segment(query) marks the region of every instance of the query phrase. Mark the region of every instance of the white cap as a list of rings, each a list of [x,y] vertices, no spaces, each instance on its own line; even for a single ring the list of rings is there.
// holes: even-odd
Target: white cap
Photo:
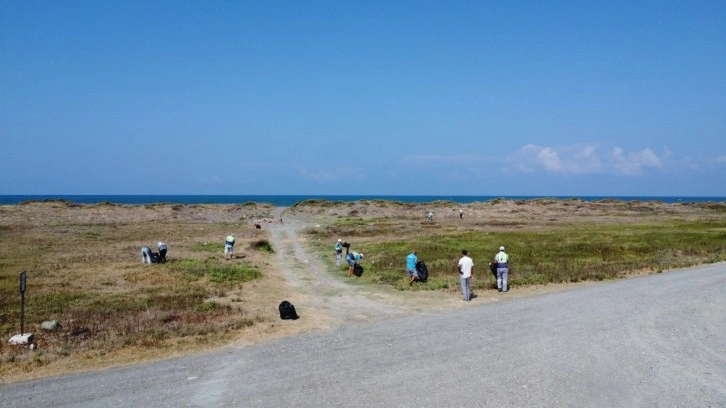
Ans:
[[[502,251],[506,250],[505,249],[505,247],[504,246],[500,246],[499,250]]]
[[[157,243],[157,246],[161,246],[163,244],[161,241]]]
[[[342,240],[340,239],[338,239],[338,242],[342,242]]]
[[[364,256],[364,254],[363,253],[359,253],[360,257],[363,258]]]

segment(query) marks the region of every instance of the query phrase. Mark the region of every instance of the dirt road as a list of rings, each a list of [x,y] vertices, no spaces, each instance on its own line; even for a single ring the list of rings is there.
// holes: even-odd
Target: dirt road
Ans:
[[[299,314],[311,313],[322,314],[335,320],[331,324],[346,322],[375,320],[406,315],[406,308],[399,296],[394,296],[383,289],[373,289],[347,282],[333,275],[319,259],[308,252],[302,240],[300,233],[305,226],[314,226],[309,219],[301,216],[292,217],[284,216],[285,208],[277,207],[274,214],[277,219],[284,218],[284,222],[268,224],[273,247],[276,251],[278,266],[285,274],[287,281],[300,296],[302,301],[296,304]],[[331,243],[331,257],[333,252]]]

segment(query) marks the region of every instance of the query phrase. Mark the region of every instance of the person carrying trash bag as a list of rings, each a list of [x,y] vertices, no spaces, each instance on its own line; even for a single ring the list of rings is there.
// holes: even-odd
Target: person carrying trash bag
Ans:
[[[494,262],[492,263],[496,265],[497,274],[496,278],[497,282],[497,287],[499,292],[508,292],[508,261],[509,255],[505,251],[505,247],[500,245],[499,251],[494,257]]]
[[[416,255],[416,251],[412,250],[406,258],[406,267],[407,273],[409,280],[408,284],[411,286],[418,276],[417,266],[418,258]]]
[[[364,256],[364,254],[356,252],[350,252],[346,257],[346,261],[348,262],[349,266],[349,273],[348,275],[349,277],[354,275],[354,270],[356,265],[360,263]]]

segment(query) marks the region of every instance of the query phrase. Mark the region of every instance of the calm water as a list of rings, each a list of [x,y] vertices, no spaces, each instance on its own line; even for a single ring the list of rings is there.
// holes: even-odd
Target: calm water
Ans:
[[[34,200],[39,201],[60,199],[83,204],[93,204],[105,202],[117,204],[145,204],[162,203],[185,204],[239,204],[248,202],[267,203],[277,206],[290,206],[298,202],[310,199],[320,199],[330,201],[386,200],[413,203],[425,203],[437,201],[450,201],[455,203],[464,204],[475,202],[485,202],[496,198],[519,199],[551,198],[562,199],[576,198],[587,201],[610,199],[626,201],[658,201],[668,203],[708,202],[726,202],[726,197],[666,197],[644,196],[453,196],[439,195],[433,196],[413,195],[259,195],[0,195],[0,205],[14,204]]]

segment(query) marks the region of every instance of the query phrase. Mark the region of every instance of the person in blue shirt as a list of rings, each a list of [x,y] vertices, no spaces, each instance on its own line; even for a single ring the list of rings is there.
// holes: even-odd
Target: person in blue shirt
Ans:
[[[418,260],[415,250],[412,250],[406,258],[406,266],[407,272],[409,279],[409,286],[411,286],[414,280],[418,277],[418,273],[416,268],[416,264]]]
[[[346,261],[348,262],[349,266],[349,275],[347,276],[353,276],[355,265],[360,263],[364,256],[362,253],[355,252],[351,252],[346,255]]]

